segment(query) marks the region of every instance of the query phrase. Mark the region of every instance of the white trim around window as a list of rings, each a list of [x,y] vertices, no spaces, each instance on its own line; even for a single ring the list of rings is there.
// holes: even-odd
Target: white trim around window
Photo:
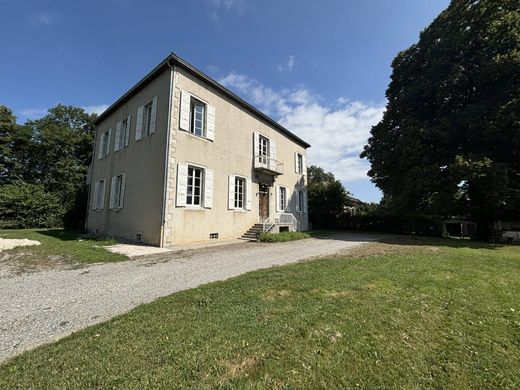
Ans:
[[[122,209],[124,204],[124,197],[126,177],[126,173],[120,173],[120,174],[113,176],[111,182],[111,187],[109,207],[111,209]]]
[[[288,209],[287,188],[288,187],[282,186],[278,186],[277,188],[276,207],[276,211],[279,212],[284,212]]]
[[[93,204],[92,208],[96,211],[99,211],[104,209],[104,203],[106,187],[106,178],[105,180],[104,178],[99,180],[94,183],[94,188],[92,200]]]

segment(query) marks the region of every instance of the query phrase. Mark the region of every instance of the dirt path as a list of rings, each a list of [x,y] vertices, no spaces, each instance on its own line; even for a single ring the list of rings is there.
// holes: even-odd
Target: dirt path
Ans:
[[[98,264],[78,269],[61,269],[49,270],[0,279],[0,361],[17,354],[24,350],[59,338],[88,326],[101,322],[128,311],[138,305],[175,292],[210,282],[230,278],[257,269],[296,262],[314,257],[334,254],[340,251],[347,251],[362,244],[379,239],[378,235],[341,234],[326,238],[317,238],[278,244],[247,243],[163,254],[124,262]]]

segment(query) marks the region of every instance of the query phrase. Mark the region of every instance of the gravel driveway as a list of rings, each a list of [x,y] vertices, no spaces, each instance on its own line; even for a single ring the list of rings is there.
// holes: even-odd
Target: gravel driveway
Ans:
[[[247,243],[162,254],[118,263],[107,263],[97,264],[78,269],[60,270],[49,270],[12,277],[0,278],[0,361],[40,344],[52,341],[88,326],[101,322],[128,311],[138,305],[152,301],[159,297],[206,283],[229,278],[257,269],[295,262],[318,256],[329,255],[380,238],[376,235],[343,234],[321,239],[310,239],[279,244]]]

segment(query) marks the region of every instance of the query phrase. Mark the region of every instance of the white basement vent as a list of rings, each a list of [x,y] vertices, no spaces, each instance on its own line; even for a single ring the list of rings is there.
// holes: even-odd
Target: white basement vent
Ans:
[[[219,235],[219,233],[210,233],[209,237],[211,238],[209,239],[218,239]]]

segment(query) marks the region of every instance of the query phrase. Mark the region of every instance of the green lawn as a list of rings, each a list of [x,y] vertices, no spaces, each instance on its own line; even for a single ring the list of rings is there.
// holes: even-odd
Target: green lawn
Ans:
[[[368,388],[438,388],[520,388],[520,247],[500,247],[463,242],[417,239],[401,245],[376,245],[362,248],[349,257],[336,257],[254,272],[229,280],[178,293],[139,307],[127,314],[77,333],[58,342],[26,353],[0,367],[0,388],[112,388],[131,389],[154,388]]]
[[[18,247],[7,251],[3,251],[2,254],[9,255],[9,258],[23,267],[37,267],[43,265],[52,266],[53,263],[84,263],[107,262],[125,260],[125,256],[107,251],[104,246],[116,244],[115,240],[101,239],[86,236],[78,231],[59,229],[34,229],[12,230],[0,229],[0,238],[12,239],[13,238],[20,239],[24,238],[39,241],[42,245],[34,246]]]

